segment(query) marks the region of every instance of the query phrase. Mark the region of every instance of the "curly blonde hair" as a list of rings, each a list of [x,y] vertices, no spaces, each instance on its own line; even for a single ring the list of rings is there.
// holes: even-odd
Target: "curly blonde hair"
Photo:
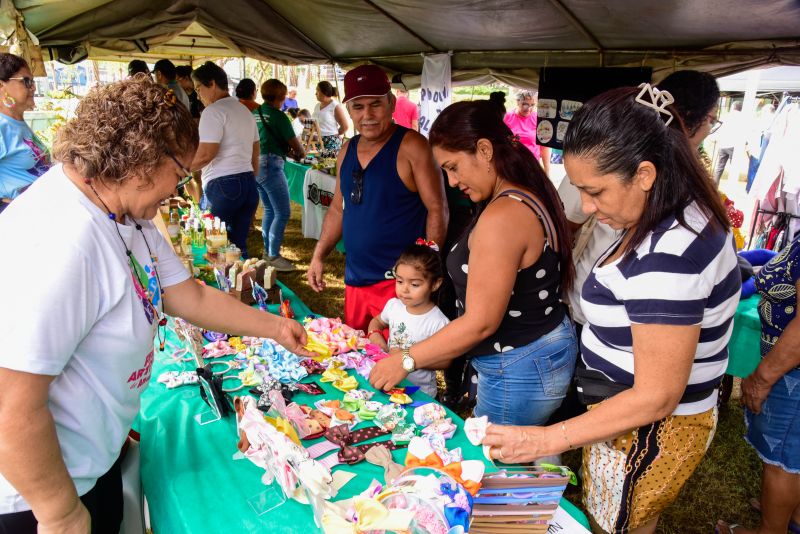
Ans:
[[[53,159],[74,167],[83,178],[99,180],[107,184],[118,184],[134,176],[142,176],[147,182],[162,158],[170,154],[179,157],[195,153],[199,143],[198,131],[190,113],[170,92],[141,73],[134,77],[93,89],[81,101],[76,110],[76,116],[59,129],[53,147]]]

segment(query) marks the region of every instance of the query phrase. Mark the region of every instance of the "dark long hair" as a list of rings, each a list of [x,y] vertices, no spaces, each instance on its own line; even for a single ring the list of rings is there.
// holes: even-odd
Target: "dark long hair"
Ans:
[[[640,164],[647,160],[656,167],[657,177],[648,195],[643,214],[624,253],[632,251],[663,221],[669,217],[675,217],[679,224],[697,234],[685,221],[684,209],[695,201],[702,212],[721,229],[728,228],[730,224],[720,197],[708,173],[702,165],[695,149],[690,146],[677,110],[672,106],[667,107],[674,117],[669,126],[665,125],[667,116],[635,100],[640,90],[636,88],[617,88],[604,93],[588,101],[574,115],[564,140],[564,158],[575,157],[591,160],[598,174],[615,174],[625,183],[631,182]]]
[[[689,136],[694,135],[702,124],[706,121],[707,117],[718,103],[720,96],[719,87],[715,78],[710,74],[692,70],[683,70],[672,73],[658,84],[658,89],[669,91],[675,100],[674,105],[680,115]]]
[[[564,291],[568,291],[572,285],[574,277],[574,268],[571,251],[571,237],[562,203],[555,188],[530,150],[519,142],[497,112],[496,106],[487,100],[467,102],[458,102],[447,107],[438,117],[431,127],[429,138],[431,146],[438,146],[448,151],[475,154],[479,139],[487,139],[493,146],[492,164],[497,175],[514,184],[529,190],[542,201],[554,225],[558,247],[556,251],[560,259],[562,280],[560,285]],[[485,202],[478,207],[480,211],[486,206]]]

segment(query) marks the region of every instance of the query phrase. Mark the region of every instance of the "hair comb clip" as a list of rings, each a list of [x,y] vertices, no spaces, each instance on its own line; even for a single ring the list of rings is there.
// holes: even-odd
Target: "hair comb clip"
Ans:
[[[638,86],[641,90],[635,99],[635,101],[647,107],[655,110],[660,114],[664,114],[669,117],[664,125],[668,126],[674,118],[672,114],[666,107],[674,102],[674,97],[667,91],[662,91],[654,87],[647,83],[643,83]],[[642,98],[646,93],[649,100]]]
[[[426,246],[438,252],[440,250],[438,246],[435,242],[430,240],[426,240],[422,238],[418,238],[414,244]]]
[[[164,102],[167,108],[171,108],[175,105],[177,101],[177,97],[172,89],[168,89],[164,95]]]
[[[517,134],[512,134],[507,137],[508,140],[512,147],[516,148],[519,144],[520,140],[520,136]]]

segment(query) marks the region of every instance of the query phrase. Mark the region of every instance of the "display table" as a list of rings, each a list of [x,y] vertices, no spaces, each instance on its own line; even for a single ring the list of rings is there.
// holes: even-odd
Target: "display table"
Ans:
[[[171,351],[157,352],[150,385],[143,393],[140,414],[136,426],[141,435],[141,471],[143,488],[148,501],[151,523],[155,534],[179,532],[208,533],[225,532],[230,534],[256,532],[318,532],[309,506],[288,500],[276,508],[260,515],[249,503],[265,497],[276,488],[261,483],[262,470],[246,459],[234,459],[238,438],[233,416],[202,426],[193,419],[196,414],[208,411],[208,406],[201,400],[198,386],[184,386],[170,390],[155,381],[162,372],[170,370],[194,370],[194,362],[176,362],[170,357]],[[342,488],[334,500],[347,499],[366,489],[373,479],[383,482],[383,469],[365,461],[357,464],[333,468],[357,473],[356,477]],[[477,459],[485,462],[488,472],[496,470],[483,456],[481,448],[470,445],[463,431],[463,420],[448,410],[448,415],[458,427],[455,437],[448,441],[449,449],[461,447],[465,459]],[[313,396],[300,392],[292,399],[302,404],[311,404],[320,398],[341,399],[344,395],[327,383],[320,383],[318,374],[303,380],[317,382],[325,391],[327,395]],[[284,287],[284,297],[289,299],[299,318],[309,309],[289,290]],[[566,500],[561,500],[564,510],[583,525],[588,526],[585,517]],[[403,464],[407,449],[403,448],[392,452],[394,460]],[[168,342],[176,347],[181,345],[171,330],[167,337]],[[413,394],[414,400],[432,400],[421,392]],[[371,389],[368,383],[356,374],[360,387]],[[375,399],[388,403],[388,397],[378,392]],[[245,389],[231,395],[247,394]],[[362,422],[357,428],[371,424]],[[303,443],[311,444],[322,439]]]
[[[290,200],[302,206],[304,205],[305,199],[303,186],[306,173],[312,167],[289,160],[285,160],[284,171],[287,180]]]
[[[760,298],[757,294],[747,299],[740,301],[734,319],[734,326],[729,345],[729,360],[726,374],[743,378],[749,376],[755,369],[761,360],[760,351],[760,344],[761,324],[757,308]]]

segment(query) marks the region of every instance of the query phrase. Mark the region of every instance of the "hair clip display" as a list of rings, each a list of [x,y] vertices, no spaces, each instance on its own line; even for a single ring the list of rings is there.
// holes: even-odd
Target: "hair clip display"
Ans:
[[[674,103],[674,97],[667,91],[662,91],[655,87],[647,83],[643,83],[638,86],[641,90],[635,99],[635,101],[660,113],[668,116],[665,125],[668,126],[674,118],[672,114],[666,107]]]

